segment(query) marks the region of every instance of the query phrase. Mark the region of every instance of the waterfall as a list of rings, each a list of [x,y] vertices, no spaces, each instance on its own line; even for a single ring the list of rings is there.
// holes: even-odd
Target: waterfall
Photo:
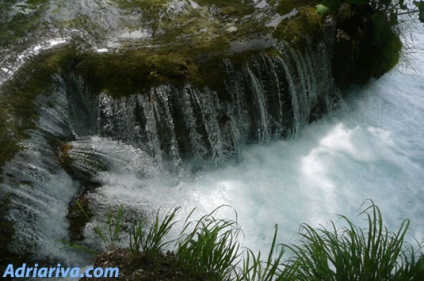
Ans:
[[[124,141],[142,149],[160,162],[164,160],[172,162],[176,166],[180,166],[182,159],[200,159],[213,158],[216,164],[221,163],[239,153],[242,145],[252,143],[265,144],[297,133],[304,125],[317,118],[314,114],[323,114],[333,106],[332,101],[338,99],[338,92],[332,82],[329,66],[331,62],[323,42],[314,51],[311,46],[304,55],[284,44],[278,46],[279,55],[270,56],[263,53],[252,58],[236,71],[230,60],[223,61],[226,71],[224,79],[225,92],[219,93],[208,87],[196,88],[189,84],[183,86],[165,85],[156,86],[145,92],[121,98],[113,98],[105,94],[100,95],[98,113],[98,135]]]
[[[3,181],[0,186],[2,196],[7,196],[10,200],[8,217],[14,222],[15,233],[9,248],[17,255],[33,255],[50,261],[63,260],[67,262],[78,263],[82,261],[80,257],[72,252],[60,251],[58,247],[58,241],[67,237],[67,231],[69,224],[66,218],[68,210],[68,204],[75,195],[80,191],[81,187],[78,182],[74,181],[63,169],[59,161],[55,144],[61,138],[71,137],[72,133],[68,122],[69,112],[64,89],[58,85],[51,96],[39,96],[35,102],[40,106],[39,117],[37,128],[28,132],[28,138],[20,143],[21,149],[10,162],[3,167]],[[36,253],[44,253],[39,257]]]
[[[119,98],[114,98],[104,93],[94,93],[92,85],[72,70],[62,71],[55,75],[51,91],[38,97],[34,103],[39,108],[37,126],[29,133],[30,137],[21,143],[22,149],[4,168],[4,180],[0,189],[11,198],[9,217],[16,222],[16,231],[10,248],[16,252],[38,253],[40,257],[53,259],[63,257],[64,253],[56,251],[55,255],[48,254],[55,246],[55,241],[69,239],[67,230],[70,226],[66,218],[68,207],[81,192],[88,192],[86,184],[91,182],[100,187],[96,193],[118,182],[108,175],[109,170],[132,177],[138,187],[150,186],[149,181],[155,182],[160,174],[175,178],[172,185],[176,186],[188,166],[193,172],[208,167],[218,167],[232,159],[239,160],[246,145],[258,144],[265,145],[283,138],[297,135],[304,125],[317,118],[313,112],[324,113],[332,108],[332,102],[339,94],[331,79],[330,58],[324,42],[315,47],[308,43],[305,53],[296,51],[287,44],[281,43],[275,47],[276,54],[261,53],[250,57],[241,65],[236,65],[228,58],[222,61],[225,71],[222,83],[224,92],[218,92],[207,86],[198,87],[187,82],[181,86],[163,84]],[[67,261],[73,260],[74,253],[69,251]],[[91,193],[92,202],[96,205],[96,196]],[[54,220],[58,225],[49,224],[48,220]]]

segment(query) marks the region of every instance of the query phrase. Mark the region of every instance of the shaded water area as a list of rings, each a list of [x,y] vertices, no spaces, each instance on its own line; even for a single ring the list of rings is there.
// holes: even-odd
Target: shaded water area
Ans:
[[[338,213],[355,218],[364,200],[371,199],[380,207],[390,228],[398,226],[404,217],[412,220],[409,240],[423,241],[424,193],[424,95],[424,28],[417,25],[412,28],[415,37],[412,52],[405,57],[405,63],[367,86],[351,88],[343,100],[331,77],[329,42],[314,44],[309,41],[301,53],[286,42],[245,40],[229,46],[231,52],[272,44],[272,54],[261,52],[248,58],[241,67],[229,59],[221,59],[220,64],[224,70],[222,92],[207,86],[199,87],[191,83],[158,85],[119,97],[100,93],[73,68],[55,74],[50,88],[36,97],[31,105],[38,109],[35,125],[27,131],[27,137],[19,143],[21,149],[2,169],[1,195],[8,203],[6,217],[14,222],[15,233],[9,247],[14,253],[27,253],[33,259],[50,263],[57,261],[79,266],[89,264],[90,258],[78,251],[60,249],[60,240],[77,242],[94,248],[100,248],[99,240],[93,232],[93,227],[106,220],[107,210],[115,211],[122,205],[128,222],[143,217],[160,207],[165,210],[182,205],[181,220],[195,207],[199,215],[209,212],[221,205],[232,206],[219,211],[220,216],[235,219],[234,210],[245,237],[244,245],[254,250],[269,248],[274,224],[280,225],[279,241],[295,241],[299,224],[324,225]],[[39,11],[29,4],[15,3],[10,15],[21,9],[33,16],[32,8],[42,15],[42,19],[28,22],[29,27],[43,34],[41,39],[31,32],[19,42],[11,35],[4,35],[1,63],[0,82],[7,81],[21,65],[46,49],[73,42],[102,54],[133,44],[133,40],[150,40],[158,34],[167,33],[167,21],[162,19],[160,27],[148,25],[155,21],[142,13],[125,14],[123,6],[108,5],[114,1],[79,1],[79,3],[38,1]],[[215,9],[202,9],[193,1],[169,1],[166,12],[158,18],[176,18],[191,10],[209,15],[207,28],[216,31]],[[273,14],[265,1],[252,1],[264,23],[271,27],[285,16]],[[84,203],[91,217],[87,224],[84,218],[71,216],[77,199]],[[224,29],[231,33],[237,25],[229,20]],[[51,29],[59,19],[63,23],[58,30]],[[141,22],[145,24],[140,30],[134,27]]]

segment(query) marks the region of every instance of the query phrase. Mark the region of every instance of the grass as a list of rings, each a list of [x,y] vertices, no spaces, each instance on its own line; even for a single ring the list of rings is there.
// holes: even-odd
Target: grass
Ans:
[[[190,221],[186,219],[183,230],[177,240],[176,245],[176,258],[181,267],[190,270],[190,275],[200,278],[205,275],[210,280],[231,280],[232,274],[236,268],[240,254],[240,246],[238,242],[238,237],[240,230],[237,225],[236,221],[220,219],[215,219],[214,214],[222,207],[219,207],[207,215],[203,216],[198,221]],[[192,224],[194,227],[188,232]]]
[[[296,255],[288,264],[297,264],[297,279],[303,280],[413,280],[414,274],[420,272],[424,275],[422,264],[417,258],[417,254],[412,246],[405,245],[404,239],[409,226],[409,220],[404,220],[396,232],[390,232],[383,224],[382,214],[377,206],[372,203],[361,214],[367,216],[368,228],[364,230],[356,226],[346,216],[340,216],[347,226],[338,229],[333,221],[330,230],[323,228],[317,230],[308,225],[303,225],[301,234],[302,238],[301,245],[287,246]],[[422,252],[419,259],[423,259]]]
[[[130,234],[130,244],[129,246],[132,254],[137,255],[144,254],[150,257],[162,251],[166,245],[172,242],[170,241],[164,242],[164,238],[169,232],[176,222],[174,220],[177,212],[180,208],[174,208],[172,211],[168,212],[164,219],[162,220],[159,219],[159,209],[156,215],[155,220],[152,226],[146,232],[144,229],[144,225],[143,221],[139,221],[136,225],[134,225]]]
[[[305,224],[300,227],[300,242],[294,245],[277,244],[278,225],[274,229],[274,234],[270,249],[264,260],[261,252],[255,253],[251,249],[241,247],[239,236],[242,231],[235,220],[216,219],[216,213],[222,206],[197,220],[191,220],[194,209],[184,222],[180,235],[174,240],[166,240],[167,235],[177,222],[175,218],[180,208],[174,208],[161,219],[159,210],[151,227],[145,229],[142,223],[135,224],[130,234],[131,240],[128,252],[130,262],[113,264],[136,273],[138,269],[150,270],[149,278],[139,276],[129,280],[255,280],[263,281],[272,280],[341,280],[345,281],[354,280],[368,281],[375,280],[421,280],[424,275],[424,258],[422,245],[417,249],[405,242],[405,236],[409,227],[409,220],[404,220],[396,231],[392,232],[385,227],[380,209],[371,200],[359,215],[365,217],[368,224],[366,230],[355,225],[346,216],[339,216],[338,222],[331,222],[330,228],[321,227],[317,229]],[[112,234],[116,229],[112,224],[120,219],[108,219],[108,228]],[[175,273],[175,279],[161,276],[165,271],[168,276]],[[113,255],[106,258],[108,263],[114,259]],[[130,272],[125,276],[131,276]]]
[[[284,248],[281,244],[278,251],[278,249],[276,246],[276,239],[278,231],[278,225],[275,225],[275,229],[271,247],[269,251],[268,257],[266,261],[262,261],[260,251],[256,255],[252,250],[248,249],[240,271],[236,273],[237,277],[237,280],[259,280],[263,281],[274,280],[276,276],[283,276],[287,278],[291,276],[292,271],[287,268],[281,269],[282,264],[282,260],[284,253]],[[278,255],[274,256],[275,252]]]

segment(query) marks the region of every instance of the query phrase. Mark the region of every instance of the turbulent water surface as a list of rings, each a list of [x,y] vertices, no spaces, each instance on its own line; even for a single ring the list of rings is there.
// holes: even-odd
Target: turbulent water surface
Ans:
[[[424,29],[418,25],[414,33],[415,39],[412,53],[406,56],[404,65],[398,67],[380,79],[364,87],[351,89],[343,106],[327,117],[306,127],[297,137],[263,146],[250,146],[242,151],[241,162],[235,164],[229,163],[220,168],[175,176],[154,175],[147,181],[137,179],[134,175],[139,166],[128,163],[125,167],[101,174],[102,189],[92,197],[101,205],[116,204],[137,208],[162,206],[165,210],[175,206],[183,206],[182,218],[195,206],[201,215],[221,205],[229,205],[238,213],[238,220],[245,234],[245,245],[255,249],[265,249],[270,243],[274,224],[279,224],[281,242],[295,241],[298,228],[301,223],[308,223],[314,226],[325,225],[332,219],[337,219],[336,214],[343,214],[360,223],[358,216],[362,202],[371,198],[381,209],[387,224],[393,230],[406,218],[411,219],[410,241],[415,238],[422,242],[424,225],[424,185],[424,129],[424,67]],[[110,142],[94,139],[98,150],[111,151]],[[224,217],[235,218],[233,209],[223,209],[219,213]],[[119,147],[131,154],[130,148]],[[136,163],[137,157],[130,158]]]
[[[274,223],[279,225],[279,242],[296,242],[298,227],[302,222],[314,226],[325,225],[339,213],[360,221],[356,216],[364,200],[371,199],[380,207],[389,228],[395,229],[405,217],[411,219],[410,242],[414,238],[423,242],[424,215],[424,27],[413,26],[412,52],[405,56],[403,64],[367,86],[352,88],[339,108],[324,118],[300,129],[306,122],[310,103],[316,98],[305,94],[331,87],[317,76],[309,77],[319,72],[326,78],[328,69],[320,71],[310,57],[300,58],[295,65],[304,83],[289,90],[293,100],[295,126],[287,140],[276,141],[269,128],[277,128],[277,136],[282,134],[282,125],[272,123],[271,113],[266,111],[266,96],[259,91],[262,81],[259,74],[247,67],[242,76],[249,80],[257,114],[257,145],[241,143],[235,151],[237,156],[207,165],[198,164],[205,159],[181,160],[177,150],[176,136],[170,135],[166,160],[158,157],[161,149],[151,133],[145,145],[137,146],[130,141],[119,141],[116,136],[137,136],[138,125],[126,122],[135,116],[113,115],[115,111],[130,115],[136,104],[145,114],[143,121],[147,130],[158,130],[158,120],[163,120],[162,131],[174,127],[167,105],[171,90],[164,86],[146,96],[134,96],[115,104],[109,97],[101,95],[98,102],[87,98],[83,89],[79,91],[79,107],[68,106],[67,93],[82,84],[77,77],[71,77],[75,87],[65,86],[62,77],[56,77],[55,93],[49,97],[39,96],[35,101],[40,107],[38,129],[29,132],[29,137],[20,144],[24,149],[4,167],[4,175],[10,175],[1,186],[2,190],[13,195],[9,217],[15,221],[17,233],[11,246],[14,250],[24,251],[29,244],[36,258],[44,259],[48,257],[79,265],[87,263],[85,257],[72,251],[60,250],[58,240],[68,240],[67,206],[82,190],[82,184],[65,172],[57,158],[57,152],[45,136],[75,136],[69,155],[77,160],[73,162],[75,169],[94,176],[98,189],[85,195],[91,203],[92,217],[84,230],[86,244],[96,244],[98,240],[92,230],[98,221],[104,221],[107,208],[115,210],[123,206],[130,220],[160,207],[165,210],[178,206],[183,207],[178,217],[182,219],[195,207],[198,215],[202,215],[222,205],[230,205],[218,211],[219,216],[237,220],[244,232],[243,244],[254,250],[267,250],[271,241]],[[71,13],[98,15],[91,19],[98,34],[85,34],[97,48],[116,46],[118,38],[149,38],[154,31],[150,29],[126,31],[121,27],[133,24],[144,15],[120,16],[119,7],[100,7],[104,1],[81,1],[65,14],[57,7],[67,5],[68,1],[57,1],[56,5],[45,6],[40,26],[54,25],[56,18],[73,17]],[[203,114],[213,159],[218,159],[228,145],[234,148],[236,141],[229,144],[220,140],[227,140],[212,107],[217,104],[215,94],[207,90],[201,93],[187,87],[180,94],[186,128],[196,127],[190,121],[191,111],[195,109]],[[37,34],[32,34],[22,42],[22,50],[13,50],[13,37],[3,36],[11,45],[1,51],[0,83],[5,80],[27,59],[43,49],[66,43],[75,31],[67,25],[58,31],[49,29],[53,35],[46,34],[42,45],[33,42]],[[198,9],[194,1],[172,1],[167,13],[178,14],[187,9]],[[194,144],[203,141],[193,128],[187,139],[192,140],[193,155],[202,155],[204,146]],[[247,124],[240,118],[235,129],[234,123],[225,130],[240,133]],[[218,105],[236,116],[237,105]],[[22,9],[32,16],[31,6],[18,5],[12,7],[18,11]],[[254,1],[258,6],[266,5],[266,1]],[[92,38],[102,38],[104,46]],[[274,67],[276,62],[264,64]],[[78,162],[78,157],[84,158],[84,162]],[[159,108],[164,115],[158,117]],[[217,131],[223,135],[209,133]],[[295,97],[293,93],[304,95]]]
[[[147,182],[137,180],[131,172],[131,163],[126,167],[130,170],[116,170],[100,175],[104,184],[101,191],[95,196],[99,202],[129,206],[161,206],[166,209],[181,205],[186,215],[195,206],[202,215],[223,204],[229,205],[237,211],[239,222],[245,234],[246,245],[255,249],[264,249],[270,242],[274,224],[279,224],[280,240],[286,242],[295,241],[298,228],[301,223],[308,223],[314,226],[325,225],[332,219],[337,219],[336,214],[343,214],[360,223],[358,216],[362,202],[372,199],[381,209],[390,229],[395,230],[405,218],[411,219],[410,242],[414,238],[423,241],[424,217],[424,129],[424,29],[418,25],[414,32],[413,52],[406,56],[404,63],[380,79],[360,88],[351,89],[343,106],[327,117],[306,127],[298,137],[264,146],[251,146],[243,150],[240,163],[226,165],[217,169],[183,175],[176,179],[172,177],[155,176]],[[235,219],[233,210],[223,208],[220,213]],[[106,142],[102,144],[95,140],[99,145],[110,151]]]

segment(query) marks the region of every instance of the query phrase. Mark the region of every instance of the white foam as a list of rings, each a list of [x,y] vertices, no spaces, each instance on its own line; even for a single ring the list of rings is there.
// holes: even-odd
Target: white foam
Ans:
[[[236,210],[246,238],[245,244],[253,249],[267,249],[271,240],[274,224],[279,224],[281,242],[289,242],[298,237],[296,233],[301,222],[316,226],[328,223],[330,219],[336,219],[335,213],[347,215],[356,221],[362,222],[356,217],[364,200],[372,199],[381,209],[390,229],[394,230],[404,217],[412,220],[410,235],[422,240],[424,225],[424,147],[424,102],[423,98],[424,80],[424,65],[416,63],[416,72],[405,71],[400,67],[365,87],[352,90],[344,108],[304,129],[296,139],[282,141],[266,146],[252,146],[242,152],[242,162],[236,165],[229,164],[219,169],[182,176],[177,183],[169,180],[170,175],[163,175],[142,183],[116,170],[102,175],[105,185],[94,198],[104,204],[123,204],[129,206],[155,209],[161,207],[166,209],[175,206],[183,206],[182,218],[194,207],[198,208],[200,214],[208,212],[223,204],[228,204]],[[220,215],[234,218],[233,210],[225,209]]]

